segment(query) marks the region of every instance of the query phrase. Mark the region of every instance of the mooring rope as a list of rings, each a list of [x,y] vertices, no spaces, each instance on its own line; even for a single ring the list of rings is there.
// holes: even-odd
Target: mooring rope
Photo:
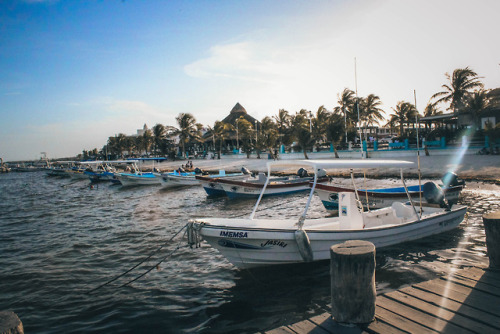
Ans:
[[[186,233],[186,231],[185,231],[183,236],[179,242],[177,247],[171,252],[154,265],[152,266],[147,270],[146,271],[135,278],[120,286],[120,287],[124,287],[136,281],[144,276],[157,267],[163,262],[171,256],[180,248],[181,248],[181,242],[184,237]],[[190,245],[185,245],[183,246],[187,247]],[[187,225],[186,225],[182,228],[184,229]]]
[[[179,231],[174,234],[171,238],[158,248],[154,251],[146,258],[135,265],[126,271],[119,275],[118,275],[104,283],[91,290],[90,290],[85,294],[90,294],[106,286],[127,274],[136,268],[140,265],[147,261],[153,256],[159,252],[167,243],[171,241],[183,230],[187,227],[186,223]],[[141,277],[145,275],[145,274],[141,276]],[[128,284],[132,282],[127,283]]]

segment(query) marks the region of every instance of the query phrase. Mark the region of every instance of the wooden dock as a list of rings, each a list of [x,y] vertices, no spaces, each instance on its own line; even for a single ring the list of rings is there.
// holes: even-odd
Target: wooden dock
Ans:
[[[448,275],[429,281],[417,284],[378,296],[376,302],[375,320],[368,325],[361,327],[348,327],[340,325],[331,319],[330,312],[294,324],[285,326],[266,332],[270,334],[287,333],[431,333],[500,333],[500,271],[495,271],[474,267],[460,270]]]

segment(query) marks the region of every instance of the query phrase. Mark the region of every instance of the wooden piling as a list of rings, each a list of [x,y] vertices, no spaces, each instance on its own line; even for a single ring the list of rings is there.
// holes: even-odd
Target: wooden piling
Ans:
[[[332,246],[330,250],[331,260],[330,270],[331,280],[331,294],[332,306],[331,313],[334,320],[339,323],[358,324],[364,324],[369,323],[374,319],[375,313],[376,290],[375,287],[375,246],[370,242],[358,240],[351,240],[343,243]]]
[[[483,217],[483,223],[485,228],[487,251],[489,259],[489,267],[492,269],[500,269],[500,211],[484,214]]]
[[[24,334],[24,331],[22,323],[18,316],[12,311],[0,311],[0,334]]]

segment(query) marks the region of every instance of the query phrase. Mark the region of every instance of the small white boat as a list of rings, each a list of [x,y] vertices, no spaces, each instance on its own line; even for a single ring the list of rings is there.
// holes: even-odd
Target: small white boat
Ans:
[[[183,187],[188,186],[192,186],[199,185],[199,181],[195,179],[196,173],[192,172],[180,172],[176,170],[176,171],[170,173],[166,173],[158,174],[156,176],[162,187],[167,188]]]
[[[193,172],[182,172],[177,170],[173,172],[169,173],[165,173],[158,176],[161,181],[163,187],[167,188],[180,187],[195,186],[201,184],[201,180],[196,176],[204,176],[203,171],[198,168]],[[218,174],[211,175],[205,174],[205,176],[215,178],[224,177],[226,174],[224,170],[220,170]]]
[[[433,192],[426,194],[429,203],[435,202],[440,205],[426,206],[419,209],[408,194],[410,205],[396,202],[389,207],[376,210],[364,211],[355,192],[344,192],[339,195],[340,216],[316,219],[307,219],[307,213],[317,182],[317,175],[315,177],[306,206],[302,214],[295,219],[254,219],[255,214],[266,187],[263,188],[258,200],[249,218],[202,218],[191,220],[188,225],[188,237],[191,244],[196,242],[202,238],[215,248],[237,267],[244,268],[261,266],[307,262],[330,259],[330,246],[349,240],[366,240],[374,243],[376,247],[383,247],[422,238],[447,231],[457,227],[463,221],[466,210],[466,206],[439,207],[444,205],[441,188],[433,188]],[[387,168],[400,168],[403,176],[403,168],[411,167],[414,163],[405,161],[364,160],[310,160],[297,162],[281,161],[268,163],[269,174],[272,166],[287,166],[298,163],[318,169]],[[406,188],[402,175],[403,186]]]
[[[364,207],[374,209],[387,207],[392,205],[392,203],[397,201],[402,202],[408,202],[408,197],[404,187],[395,187],[391,188],[368,189],[370,190],[358,189],[357,191],[360,200]],[[315,188],[315,192],[321,200],[326,210],[334,212],[338,212],[339,206],[338,198],[340,192],[355,192],[355,189],[332,184],[324,184],[318,183]],[[448,176],[453,173],[447,173],[443,178],[444,185],[440,185],[444,192],[447,201],[451,204],[457,204],[459,196],[464,187],[464,181],[458,181],[456,177]],[[412,198],[417,200],[421,198],[423,203],[428,203],[423,195],[424,189],[420,185],[407,186],[407,189]],[[454,179],[452,183],[444,182],[446,178]]]
[[[135,161],[130,161],[129,159],[128,163],[131,164],[126,168],[131,170],[129,171],[115,174],[116,179],[124,186],[141,186],[156,185],[160,185],[160,181],[158,177],[159,173],[147,172],[142,172],[138,167]]]
[[[264,188],[263,196],[280,195],[285,195],[309,190],[309,183],[315,178],[312,176],[302,176],[296,175],[280,177],[272,177],[268,178],[265,173],[259,173],[256,178],[248,178],[243,180],[226,178],[218,180],[218,183],[229,198],[258,198]],[[327,181],[326,172],[319,170],[320,177],[320,181]],[[297,174],[304,175],[305,170],[301,169]]]

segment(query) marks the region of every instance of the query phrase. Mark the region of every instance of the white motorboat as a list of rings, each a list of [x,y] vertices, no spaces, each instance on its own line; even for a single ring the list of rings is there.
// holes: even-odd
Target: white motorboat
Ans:
[[[196,168],[194,172],[185,172],[177,170],[173,172],[169,173],[165,173],[158,176],[161,181],[163,187],[168,188],[178,187],[195,186],[201,184],[201,180],[196,176],[203,176],[211,178],[219,178],[223,177],[227,175],[224,170],[219,170],[218,174],[211,175],[205,174],[200,168]]]
[[[148,172],[142,172],[137,165],[137,162],[134,160],[126,160],[129,165],[126,172],[118,173],[115,174],[116,179],[124,186],[139,186],[156,185],[160,185],[160,179],[156,176],[160,175],[158,173]]]
[[[409,204],[394,202],[390,207],[374,210],[364,211],[356,192],[341,192],[339,196],[340,213],[338,217],[307,219],[307,213],[318,179],[316,174],[307,203],[302,214],[295,219],[254,219],[255,214],[268,182],[265,185],[249,218],[202,218],[191,220],[188,225],[188,234],[190,243],[195,243],[202,238],[226,257],[235,266],[242,268],[271,265],[298,263],[329,259],[330,246],[352,239],[370,241],[378,248],[418,239],[450,230],[457,227],[463,220],[466,212],[466,207],[457,205],[447,206],[440,188],[435,186],[425,195],[430,206],[414,205],[413,200],[407,191]],[[413,166],[413,162],[363,159],[361,160],[332,160],[280,161],[268,163],[268,174],[275,165],[285,167],[298,164],[318,169],[333,169],[400,168],[403,185],[406,189],[403,177],[403,169]]]
[[[165,188],[172,188],[179,187],[192,186],[199,185],[199,181],[195,177],[197,173],[191,172],[181,172],[176,170],[176,171],[169,173],[156,174],[157,179],[161,184]]]

